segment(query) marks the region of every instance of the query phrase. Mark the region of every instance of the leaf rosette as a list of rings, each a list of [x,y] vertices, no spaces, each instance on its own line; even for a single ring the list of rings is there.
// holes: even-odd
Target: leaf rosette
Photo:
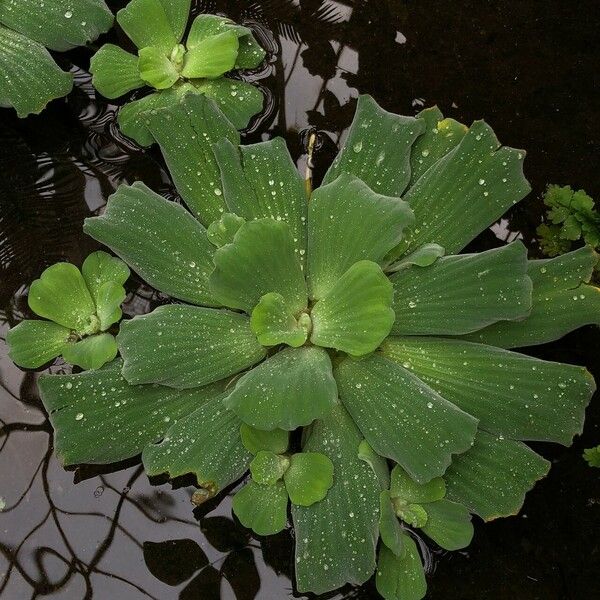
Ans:
[[[305,185],[281,139],[243,147],[207,134],[200,149],[214,157],[197,176],[205,192],[187,201],[193,213],[138,184],[122,187],[109,199],[105,214],[85,220],[84,231],[110,248],[150,284],[178,301],[123,323],[117,339],[121,358],[95,372],[40,378],[42,398],[56,429],[57,446],[66,463],[119,461],[140,453],[148,475],[195,475],[204,500],[251,471],[252,479],[235,495],[234,510],[242,522],[263,536],[286,526],[288,505],[296,532],[296,576],[298,591],[324,593],[348,583],[363,584],[377,569],[380,594],[389,599],[422,598],[426,590],[421,559],[409,529],[419,528],[442,547],[457,548],[469,544],[472,513],[487,520],[518,513],[527,491],[548,472],[549,463],[523,442],[536,440],[568,444],[579,431],[595,383],[584,368],[539,360],[510,349],[551,341],[586,323],[598,323],[600,292],[587,283],[598,257],[587,247],[552,260],[530,261],[520,241],[478,254],[460,253],[473,239],[530,191],[522,170],[524,153],[501,145],[483,121],[466,127],[429,108],[413,118],[390,114],[363,95],[346,142],[319,187],[307,199]],[[186,130],[156,119],[164,148],[186,148]],[[194,156],[182,152],[170,154],[169,167],[192,178]],[[208,110],[211,100],[200,96],[192,101]]]
[[[126,104],[119,112],[118,121],[122,131],[143,146],[151,145],[155,140],[147,126],[147,113],[164,107],[177,105],[181,97],[188,93],[197,93],[213,99],[219,108],[237,129],[246,129],[251,118],[263,108],[263,95],[256,87],[244,81],[227,76],[234,70],[256,69],[264,60],[266,53],[257,42],[249,28],[238,25],[225,17],[200,13],[193,21],[184,40],[192,0],[132,0],[126,7],[117,12],[116,21],[138,49],[136,56],[113,44],[106,44],[93,56],[90,67],[95,88],[108,99],[115,99],[140,88],[149,87],[153,92]]]

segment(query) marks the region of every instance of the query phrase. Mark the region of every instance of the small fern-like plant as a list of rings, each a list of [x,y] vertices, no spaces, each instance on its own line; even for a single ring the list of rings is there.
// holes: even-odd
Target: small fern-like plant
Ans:
[[[56,450],[66,465],[120,461],[140,454],[148,475],[195,475],[200,490],[193,497],[200,503],[251,472],[232,502],[240,522],[264,536],[286,528],[290,507],[296,542],[296,583],[300,592],[324,593],[348,583],[362,584],[377,571],[377,589],[388,600],[422,599],[427,588],[414,532],[416,528],[449,551],[467,546],[473,534],[471,514],[489,520],[518,513],[527,491],[549,470],[549,463],[523,443],[532,439],[567,444],[582,428],[584,411],[595,386],[585,368],[535,359],[509,349],[551,341],[586,323],[598,323],[600,291],[587,283],[598,257],[587,247],[551,260],[529,260],[520,241],[477,254],[459,253],[479,234],[530,191],[522,172],[523,152],[502,146],[484,121],[466,127],[429,108],[414,118],[390,114],[363,95],[345,144],[319,187],[309,195],[282,140],[238,147],[213,121],[201,121],[193,115],[211,113],[212,100],[194,94],[181,100],[194,120],[193,129],[168,108],[150,122],[191,213],[139,184],[121,187],[110,199],[103,215],[86,220],[85,231],[117,254],[148,283],[172,297],[172,302],[123,323],[117,339],[120,357],[100,369],[79,374],[40,377],[41,396],[56,432]]]

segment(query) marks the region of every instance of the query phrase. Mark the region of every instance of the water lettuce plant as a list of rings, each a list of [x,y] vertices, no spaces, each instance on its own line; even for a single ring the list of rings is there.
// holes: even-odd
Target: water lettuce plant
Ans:
[[[24,320],[9,331],[6,338],[10,349],[9,355],[14,362],[23,368],[37,368],[60,356],[68,363],[87,369],[96,369],[113,360],[117,354],[117,346],[114,336],[107,330],[121,319],[122,313],[120,306],[126,295],[123,285],[130,275],[129,269],[123,261],[102,251],[98,251],[89,255],[83,263],[81,270],[71,263],[56,263],[48,268],[29,287],[28,303],[31,310],[44,319]]]
[[[183,40],[189,15],[191,0],[133,0],[116,14],[116,20],[138,49],[137,57],[112,44],[104,44],[91,60],[94,87],[106,97],[113,99],[142,87],[151,87],[152,93],[125,105],[119,112],[118,122],[123,132],[142,145],[149,145],[154,142],[146,127],[143,113],[153,109],[176,104],[182,95],[193,92],[211,97],[237,129],[245,129],[252,117],[263,108],[263,95],[254,85],[225,76],[234,69],[255,69],[264,60],[265,52],[255,40],[250,29],[236,24],[224,17],[205,14],[198,15],[193,21],[187,37]]]
[[[232,505],[241,522],[263,535],[282,529],[289,509],[295,531],[296,588],[322,594],[348,583],[362,584],[377,571],[377,590],[388,600],[422,599],[427,585],[415,538],[419,530],[446,549],[466,547],[472,536],[471,514],[486,520],[517,514],[527,492],[551,465],[523,442],[540,440],[568,445],[582,427],[585,409],[596,385],[582,367],[544,361],[510,349],[551,341],[584,324],[599,322],[600,291],[587,283],[598,258],[589,247],[549,260],[530,260],[520,241],[479,253],[460,253],[479,234],[530,191],[522,169],[524,153],[501,145],[488,125],[480,120],[467,127],[431,108],[409,118],[384,111],[368,96],[362,96],[346,140],[322,184],[309,195],[282,139],[241,147],[226,122],[203,118],[217,110],[211,99],[192,93],[180,99],[185,111],[163,108],[147,118],[187,206],[164,199],[140,183],[118,188],[102,215],[85,220],[84,231],[107,246],[148,283],[171,297],[172,302],[122,323],[117,339],[120,356],[102,368],[71,375],[41,376],[38,386],[55,431],[55,448],[65,465],[117,462],[141,454],[147,475],[194,475],[198,483],[197,503],[210,498],[251,471],[251,477],[235,496]]]
[[[32,113],[38,114],[52,100],[66,95],[71,91],[73,83],[72,74],[63,71],[55,62],[46,48],[57,51],[66,51],[94,40],[110,28],[113,22],[113,16],[103,0],[10,0],[1,0],[0,5],[0,106],[15,108],[20,118]]]

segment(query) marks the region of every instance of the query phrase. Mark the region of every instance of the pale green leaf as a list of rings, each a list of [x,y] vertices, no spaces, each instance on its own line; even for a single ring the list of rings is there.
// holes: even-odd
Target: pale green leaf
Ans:
[[[391,498],[399,498],[404,501],[411,503],[418,503],[420,504],[434,502],[440,500],[445,496],[446,490],[444,480],[440,477],[435,478],[424,484],[420,484],[412,479],[398,464],[392,470],[391,477],[390,494]]]
[[[230,19],[225,17],[209,14],[199,14],[194,19],[191,26],[186,43],[187,47],[193,49],[203,42],[212,37],[225,33],[234,33],[239,37],[248,35],[250,31],[247,27],[240,26]]]
[[[421,600],[426,596],[427,585],[421,560],[415,542],[409,535],[405,534],[401,537],[404,550],[402,556],[398,557],[385,546],[380,547],[377,569],[376,585],[378,593],[386,600]]]
[[[290,155],[285,142],[281,137],[267,142],[237,147],[225,140],[215,145],[215,154],[220,168],[224,195],[229,210],[249,220],[267,218],[285,222],[290,227],[297,256],[303,262],[306,249],[306,228],[307,200],[302,179]]]
[[[524,321],[497,323],[467,337],[471,340],[505,348],[523,347],[544,343],[558,339],[567,333],[587,324],[600,324],[600,288],[594,285],[587,285],[598,262],[598,255],[589,247],[584,247],[554,259],[529,261],[528,273],[533,282],[532,305],[531,313]]]
[[[163,6],[172,31],[175,37],[179,41],[181,41],[186,28],[190,12],[191,4],[191,0],[160,0]]]
[[[270,431],[266,431],[254,428],[243,422],[240,428],[241,439],[243,444],[249,452],[255,455],[261,451],[268,451],[277,454],[282,454],[287,451],[289,443],[289,433],[281,429],[275,429]]]
[[[265,346],[272,346],[283,343],[293,347],[300,347],[306,342],[311,324],[310,316],[306,313],[302,313],[298,320],[294,317],[281,294],[270,293],[261,297],[260,301],[253,310],[251,316],[251,327],[261,344]]]
[[[139,75],[145,83],[157,89],[162,90],[170,88],[179,78],[179,73],[175,66],[161,48],[151,46],[139,50],[139,59],[138,63],[139,71]]]
[[[189,388],[208,384],[239,372],[261,360],[265,355],[264,347],[260,346],[249,326],[249,319],[242,315],[228,311],[182,305],[165,305],[157,308],[153,312],[122,323],[118,339],[119,349],[124,360],[123,374],[130,383],[158,383],[177,388]]]
[[[239,45],[238,35],[233,31],[228,31],[209,37],[197,43],[191,44],[188,38],[187,49],[181,74],[186,78],[201,78],[214,79],[219,77],[233,69],[237,57]]]
[[[179,94],[177,101],[163,108],[144,113],[144,123],[146,128],[161,147],[162,152],[176,187],[186,204],[198,219],[206,226],[220,218],[221,214],[227,211],[220,182],[220,174],[212,148],[213,144],[225,138],[235,144],[239,143],[239,134],[230,122],[222,118],[222,114],[213,101],[201,94],[186,91]]]
[[[392,307],[393,291],[391,283],[376,263],[369,261],[360,261],[351,266],[315,305],[311,311],[312,327],[311,342],[317,345],[336,349],[355,356],[360,356],[375,350],[390,332],[395,318]]]
[[[472,449],[454,459],[444,477],[447,488],[446,498],[464,505],[471,511],[487,521],[502,517],[516,515],[521,508],[526,494],[536,482],[547,474],[551,464],[522,443],[479,431]]]
[[[528,315],[531,308],[532,283],[527,274],[527,251],[519,240],[508,245],[477,254],[470,254],[442,257],[429,267],[412,266],[390,276],[395,291],[393,307],[397,316],[392,330],[393,334],[416,335],[424,334],[457,335],[475,331],[497,321],[522,319]]]
[[[0,79],[0,107],[15,107],[18,117],[23,118],[30,114],[39,114],[51,100],[64,96],[71,91],[73,78],[71,74],[62,71],[54,61],[48,51],[40,43],[36,42],[21,34],[4,27],[0,24],[0,71],[2,75]]]
[[[432,243],[428,244],[425,244],[395,263],[385,268],[387,273],[394,273],[412,266],[427,267],[435,263],[438,258],[442,257],[445,253],[445,249],[437,244]]]
[[[112,325],[120,320],[122,316],[122,311],[120,307],[126,297],[126,292],[123,286],[113,282],[105,282],[98,291],[97,295],[94,299],[96,306],[96,314],[98,318],[100,331],[106,331]]]
[[[330,185],[317,189],[312,196],[309,209],[308,243],[310,248],[307,276],[311,297],[319,300],[334,286],[342,275],[358,260],[368,260],[381,264],[386,255],[402,238],[404,228],[410,226],[414,220],[408,205],[397,198],[378,195],[371,190],[361,181],[351,176],[343,174]]]
[[[394,507],[399,518],[412,527],[417,528],[423,528],[427,522],[428,516],[426,510],[422,505],[413,503],[406,503],[397,498],[393,500]]]
[[[294,505],[309,506],[324,499],[333,484],[334,478],[334,466],[331,460],[323,454],[315,452],[304,452],[295,454],[291,457],[288,468],[284,475],[284,482],[291,501]]]
[[[102,216],[85,219],[84,232],[107,246],[130,265],[141,277],[154,287],[176,298],[196,304],[219,305],[208,289],[208,275],[212,271],[214,248],[207,238],[205,229],[181,205],[168,201],[152,191],[139,181],[132,186],[122,186],[109,198],[106,210]]]
[[[295,314],[307,307],[308,302],[305,282],[302,272],[299,258],[295,252],[293,239],[287,224],[270,219],[260,219],[244,223],[236,234],[232,243],[217,249],[214,258],[215,268],[209,278],[210,288],[214,296],[224,305],[251,313],[263,295],[272,292],[281,294],[289,311]]]
[[[402,542],[403,538],[403,530],[393,508],[389,490],[383,490],[380,495],[380,505],[379,530],[382,541],[393,553],[396,557],[401,557],[404,551],[404,547]]]
[[[83,369],[98,369],[107,363],[115,359],[118,351],[117,345],[113,335],[107,333],[97,334],[80,340],[73,344],[68,344],[64,349],[62,354],[65,361],[69,363],[80,367]]]
[[[390,474],[388,465],[386,459],[377,454],[366,440],[362,440],[359,446],[358,455],[360,459],[366,462],[377,476],[380,486],[382,490],[388,490],[390,483]]]
[[[252,478],[256,483],[267,485],[274,485],[277,481],[281,479],[290,466],[290,459],[284,456],[281,456],[272,452],[261,450],[256,455],[251,462],[249,466]]]
[[[19,367],[34,369],[39,367],[61,355],[71,336],[71,330],[53,322],[41,320],[24,320],[9,330],[6,335],[6,339],[9,349],[8,355]]]
[[[358,457],[358,449],[362,436],[343,407],[338,405],[327,417],[315,423],[303,451],[324,453],[334,463],[334,480],[333,485],[323,500],[309,507],[292,505],[296,543],[295,557],[296,583],[299,592],[325,593],[348,583],[360,585],[369,579],[375,569],[375,551],[378,535],[379,484],[376,476],[369,466]]]
[[[363,95],[359,97],[356,113],[345,143],[340,153],[336,158],[325,177],[324,184],[331,183],[342,173],[347,173],[355,176],[366,183],[371,189],[381,194],[399,197],[404,191],[410,179],[410,160],[411,148],[417,137],[423,133],[425,126],[422,120],[390,113],[382,109],[371,96]]]
[[[453,459],[452,454],[464,452],[471,447],[477,428],[477,420],[447,401],[401,366],[380,356],[374,355],[359,360],[347,358],[338,365],[335,374],[341,400],[369,443],[378,454],[396,460],[418,483],[424,483],[443,474]]]
[[[113,16],[103,0],[35,0],[3,0],[0,4],[0,23],[54,50],[61,51],[66,51],[94,40],[102,33],[107,32],[113,22]]]
[[[582,432],[585,409],[596,387],[589,373],[581,367],[546,361],[489,346],[451,339],[411,337],[395,338],[386,339],[381,349],[384,355],[406,367],[446,399],[480,420],[479,426],[487,431],[515,439],[559,442],[566,445],[570,444],[574,435]]]
[[[195,389],[180,393],[196,396],[196,404],[191,409],[188,414],[175,422],[170,422],[161,443],[146,446],[141,456],[147,475],[169,474],[170,479],[193,473],[199,486],[203,488],[208,499],[227,486],[240,478],[248,468],[251,456],[242,443],[240,435],[240,421],[232,412],[225,409],[222,402],[224,395],[222,382],[205,388]]]
[[[166,430],[176,421],[196,409],[200,403],[222,391],[222,387],[212,386],[208,388],[180,391],[161,386],[130,386],[121,374],[122,361],[118,359],[98,370],[94,370],[75,375],[43,375],[39,380],[41,397],[55,432],[55,450],[65,465],[85,463],[105,464],[121,461],[138,455],[146,445],[162,438]]]
[[[131,54],[119,47],[112,44],[104,44],[90,60],[90,71],[93,75],[92,82],[97,91],[107,98],[112,99],[117,98],[131,91],[146,85],[140,76],[138,64],[138,57]]]
[[[245,220],[233,213],[224,213],[218,221],[215,221],[208,226],[207,234],[209,241],[216,247],[220,247],[233,242],[235,235],[241,226],[244,224]]]
[[[310,346],[299,348],[287,348],[273,355],[241,377],[232,392],[225,400],[225,405],[236,413],[242,421],[256,428],[267,430],[278,429],[292,430],[300,426],[305,426],[329,413],[337,401],[337,388],[332,372],[330,358],[323,349]],[[232,343],[238,346],[240,342],[236,339]]]
[[[468,547],[473,538],[474,530],[471,520],[471,516],[467,508],[458,503],[443,499],[426,506],[428,518],[426,524],[422,527],[422,531],[442,548],[451,551],[457,550]]]
[[[287,512],[288,496],[283,482],[279,482],[274,485],[262,485],[250,480],[233,496],[232,508],[242,525],[253,530],[257,535],[273,535],[283,530],[287,522]]]
[[[81,273],[77,267],[69,263],[56,263],[45,270],[40,277],[31,283],[28,298],[29,307],[38,315],[81,333],[92,333],[98,330],[98,320],[95,316],[95,305]]]

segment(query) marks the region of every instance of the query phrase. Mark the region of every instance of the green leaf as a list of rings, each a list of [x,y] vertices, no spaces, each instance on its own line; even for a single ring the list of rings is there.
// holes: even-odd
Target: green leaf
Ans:
[[[425,122],[424,134],[418,138],[412,147],[411,158],[411,186],[434,164],[451,150],[458,145],[468,131],[468,127],[450,118],[444,119],[443,115],[437,106],[422,110],[416,117]]]
[[[307,307],[307,297],[306,286],[298,257],[295,253],[293,239],[287,224],[270,219],[260,219],[244,223],[236,234],[232,243],[217,249],[214,258],[215,268],[209,278],[210,289],[215,297],[226,306],[243,310],[250,314],[263,295],[272,292],[279,293],[284,297],[288,310],[295,314]]]
[[[410,231],[395,254],[399,255],[414,250],[425,243],[433,242],[442,245],[449,254],[457,253],[487,227],[493,223],[511,207],[529,193],[530,187],[523,174],[522,164],[525,155],[523,151],[501,146],[490,127],[482,121],[476,121],[457,146],[427,170],[403,196],[414,212],[418,226]],[[451,222],[456,226],[449,227]]]
[[[142,458],[147,475],[158,475],[166,473],[172,478],[192,473],[195,476],[198,484],[204,491],[204,499],[208,499],[227,486],[240,478],[248,468],[251,457],[242,443],[240,435],[240,422],[234,414],[223,407],[223,383],[181,393],[196,396],[196,403],[191,409],[188,414],[170,425],[160,443],[147,446],[143,451]]]
[[[81,333],[93,333],[99,328],[95,314],[95,305],[81,273],[78,268],[69,263],[56,263],[45,270],[30,286],[28,298],[29,307],[38,315]]]
[[[191,35],[187,42],[187,50],[181,75],[186,78],[203,78],[214,79],[219,77],[233,69],[237,57],[239,45],[238,35],[233,31],[227,31],[220,34],[206,38],[198,43],[191,43]]]
[[[264,95],[256,86],[241,80],[224,77],[219,79],[195,80],[191,82],[199,93],[203,94],[212,99],[223,113],[236,129],[241,130],[247,128],[252,118],[263,109],[264,101]]]
[[[442,257],[445,253],[445,249],[441,246],[437,244],[432,243],[430,244],[425,244],[394,264],[386,268],[386,272],[393,273],[412,266],[427,267],[435,263],[438,258]]]
[[[186,44],[190,48],[194,48],[203,42],[212,37],[225,33],[234,33],[239,37],[247,35],[251,32],[247,27],[240,26],[230,19],[216,15],[206,14],[200,14],[195,17],[192,23]]]
[[[427,522],[422,529],[425,534],[433,540],[441,547],[450,551],[458,550],[467,547],[471,543],[474,532],[473,524],[471,522],[471,516],[467,508],[459,504],[444,499],[426,506],[428,517]]]
[[[215,155],[220,168],[225,199],[230,210],[248,220],[268,218],[287,223],[290,228],[294,242],[294,248],[299,260],[303,262],[306,249],[306,228],[307,200],[302,179],[290,155],[285,142],[281,137],[267,142],[237,147],[225,140],[215,145]]]
[[[183,37],[189,17],[191,5],[191,0],[161,0],[166,15],[175,38],[179,41],[181,41]]]
[[[480,428],[515,439],[559,442],[566,445],[570,444],[574,435],[582,432],[585,409],[595,388],[592,377],[581,367],[545,361],[493,347],[458,340],[412,337],[392,338],[385,341],[381,349],[385,356],[405,366],[442,396],[463,410],[478,418]]]
[[[219,305],[208,289],[208,276],[213,268],[214,247],[207,238],[206,231],[181,205],[168,201],[152,191],[139,181],[132,186],[122,186],[109,198],[106,210],[102,216],[85,219],[84,232],[110,248],[133,268],[148,283],[161,291],[181,300],[196,304]]]
[[[289,433],[281,429],[275,429],[270,431],[266,431],[254,428],[243,422],[240,428],[241,439],[243,444],[249,452],[255,455],[262,451],[267,451],[276,454],[282,454],[287,451],[289,443]]]
[[[305,346],[301,348],[289,348],[282,350],[248,372],[238,380],[234,389],[225,401],[225,405],[232,410],[246,423],[259,429],[269,430],[276,429],[292,430],[300,426],[305,426],[329,413],[337,401],[337,388],[331,369],[331,360],[324,350],[316,347]],[[239,346],[237,338],[234,343]]]
[[[296,583],[299,592],[325,593],[348,583],[360,585],[369,579],[375,568],[375,551],[378,535],[379,484],[376,476],[369,466],[358,457],[358,449],[362,436],[343,407],[338,405],[327,417],[315,423],[304,448],[305,452],[319,452],[328,456],[334,464],[334,484],[322,501],[307,507],[292,505],[292,513],[295,529],[296,549],[295,553]]]
[[[600,324],[600,288],[587,284],[590,280],[595,266],[598,262],[598,255],[588,246],[553,259],[529,261],[528,273],[533,282],[532,307],[530,315],[522,321],[497,323],[467,337],[469,340],[507,348],[529,346],[544,343],[558,339],[567,333],[587,324]]]
[[[42,375],[38,381],[41,397],[55,431],[55,450],[65,465],[86,463],[105,464],[121,461],[138,455],[146,445],[159,440],[170,425],[197,408],[199,403],[218,394],[223,388],[218,386],[187,391],[180,391],[161,386],[130,386],[121,374],[122,361],[118,359],[101,368],[74,375]]]
[[[265,59],[266,53],[251,33],[239,38],[239,47],[235,67],[237,69],[257,69]]]
[[[569,252],[572,246],[571,242],[560,237],[561,229],[559,225],[550,225],[543,223],[536,228],[537,239],[543,254],[549,257],[554,257]]]
[[[139,50],[139,74],[143,81],[155,88],[161,90],[171,88],[179,78],[179,73],[175,66],[161,48],[155,47],[146,47]]]
[[[404,501],[419,504],[435,502],[444,498],[446,491],[444,480],[440,477],[435,478],[424,484],[420,484],[412,479],[406,471],[396,464],[391,473],[391,479],[390,494],[391,498],[399,498]]]
[[[30,114],[39,114],[51,100],[64,96],[71,91],[73,78],[71,74],[61,70],[44,47],[40,44],[16,32],[0,25],[0,71],[2,75],[0,79],[0,107],[15,107],[18,117],[23,118]]]
[[[103,284],[101,288],[97,291],[97,295],[94,299],[96,306],[96,314],[98,318],[100,331],[106,331],[112,325],[120,320],[122,316],[122,311],[120,307],[126,297],[126,292],[123,286],[110,281]]]
[[[211,223],[207,231],[207,236],[210,242],[216,247],[220,247],[232,243],[236,233],[245,222],[243,218],[231,213],[224,213],[218,221]]]
[[[380,505],[379,528],[380,534],[383,544],[392,551],[395,556],[401,557],[404,551],[404,547],[402,541],[404,536],[403,531],[393,508],[389,490],[383,490],[380,495]]]
[[[526,494],[536,482],[547,474],[551,464],[521,442],[505,439],[501,436],[496,437],[483,431],[479,431],[472,449],[454,459],[444,477],[447,488],[446,498],[464,505],[471,511],[487,521],[502,517],[517,515],[522,505]]]
[[[112,44],[105,44],[94,55],[90,62],[90,71],[93,75],[92,82],[97,91],[107,98],[113,99],[146,85],[140,76],[137,57]]]
[[[285,528],[287,521],[287,512],[288,496],[283,482],[278,482],[274,485],[262,485],[250,480],[233,496],[232,508],[242,525],[253,530],[256,534],[265,536],[276,534]]]
[[[117,339],[124,361],[123,374],[131,384],[158,383],[177,388],[189,388],[208,384],[243,370],[259,361],[265,356],[265,352],[250,329],[248,317],[227,311],[181,305],[166,305],[159,307],[152,312],[123,322]]]
[[[267,485],[273,485],[284,476],[290,465],[290,458],[279,455],[269,451],[260,450],[256,455],[249,466],[252,478],[256,483]]]
[[[424,122],[411,117],[401,116],[387,112],[380,107],[371,96],[361,95],[358,101],[357,109],[344,146],[325,176],[324,184],[331,183],[342,173],[353,175],[363,181],[374,191],[387,196],[399,197],[404,191],[410,179],[410,156],[411,148],[417,137],[424,132]]]
[[[413,217],[406,203],[398,199],[375,194],[362,182],[353,177],[343,174],[330,185],[317,189],[312,196],[309,209],[308,243],[310,248],[307,276],[311,298],[318,300],[326,295],[348,269],[359,260],[368,260],[381,264],[387,254],[402,238],[404,228],[413,224]]]
[[[160,48],[167,56],[180,41],[185,25],[181,27],[181,15],[184,10],[189,11],[190,1],[175,0],[175,6],[167,9],[172,0],[131,0],[126,7],[118,11],[116,17],[119,24],[138,49],[146,48],[151,46]]]
[[[289,468],[284,475],[284,482],[292,504],[308,507],[323,500],[332,486],[334,479],[334,466],[331,460],[323,454],[314,452],[295,453],[290,459]]]
[[[113,16],[103,0],[45,0],[41,5],[39,0],[18,0],[18,2],[8,2],[4,1],[0,3],[0,23],[56,51],[66,51],[94,40],[101,34],[109,30],[113,22]]]
[[[290,311],[282,294],[270,293],[263,296],[252,312],[251,317],[251,327],[261,344],[265,346],[272,346],[283,343],[293,347],[300,347],[306,342],[311,326],[310,316],[306,313],[302,313],[298,321]]]
[[[385,546],[380,547],[377,569],[376,585],[378,593],[386,600],[421,600],[426,596],[427,585],[421,560],[415,543],[411,537],[405,534],[401,537],[404,550],[402,556],[398,557]]]
[[[596,446],[596,447],[585,449],[583,454],[584,458],[590,467],[596,467],[600,468],[600,446]]]
[[[382,490],[388,490],[390,483],[390,474],[388,465],[386,459],[377,454],[366,440],[362,440],[359,447],[358,455],[360,459],[366,462],[377,476],[380,486]]]
[[[6,341],[9,347],[8,355],[14,363],[24,368],[35,369],[60,356],[68,343],[71,335],[70,329],[49,321],[39,320],[24,320],[9,330],[6,335]]]
[[[97,369],[116,358],[118,350],[114,336],[107,333],[103,333],[85,338],[79,341],[74,344],[70,344],[65,347],[62,354],[65,361],[69,363],[80,367],[83,369]]]
[[[427,522],[428,517],[427,512],[424,507],[418,504],[405,503],[399,499],[394,499],[393,501],[394,507],[399,518],[412,527],[417,528],[423,528]]]
[[[519,240],[508,245],[477,254],[470,254],[442,257],[429,267],[413,266],[395,273],[391,278],[395,291],[393,308],[397,316],[392,330],[393,334],[414,335],[424,334],[445,335],[457,335],[475,331],[497,321],[522,319],[528,315],[531,309],[532,283],[527,274],[527,251]]]
[[[145,126],[160,146],[174,183],[186,204],[198,219],[206,226],[220,218],[221,214],[227,211],[220,183],[220,174],[212,148],[213,144],[225,138],[235,144],[239,143],[239,134],[230,122],[222,118],[222,114],[212,100],[195,92],[181,93],[177,101],[166,107],[145,113]]]
[[[311,312],[312,326],[311,342],[317,345],[336,349],[355,356],[360,356],[375,350],[389,333],[394,322],[394,312],[391,307],[393,299],[393,289],[390,282],[376,263],[368,261],[359,261],[349,268],[323,298],[316,303]]]
[[[396,460],[418,483],[425,483],[435,477],[443,474],[452,460],[452,454],[464,452],[471,447],[477,428],[477,420],[443,398],[401,366],[380,356],[373,355],[360,360],[346,359],[337,366],[335,374],[341,400],[369,443],[378,454]]]

